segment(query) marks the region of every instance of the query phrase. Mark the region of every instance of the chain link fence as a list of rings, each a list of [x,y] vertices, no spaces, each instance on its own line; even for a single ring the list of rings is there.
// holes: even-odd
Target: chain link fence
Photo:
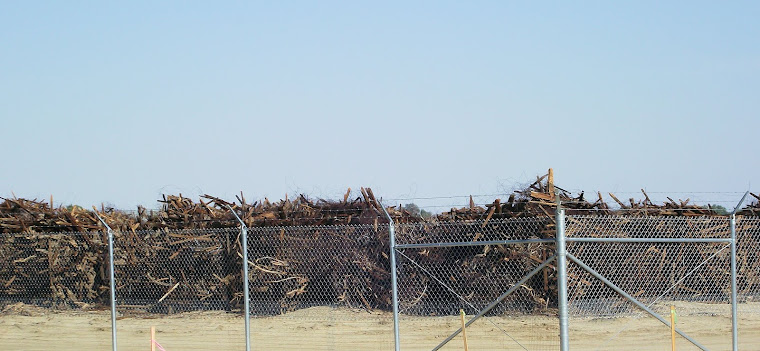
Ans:
[[[725,217],[642,217],[566,216],[568,303],[570,346],[575,349],[661,349],[669,346],[670,329],[644,309],[648,309],[669,321],[671,305],[675,307],[678,329],[707,349],[731,349],[730,221]],[[462,311],[470,349],[555,350],[559,348],[558,276],[555,255],[556,218],[555,217],[404,224],[395,224],[400,343],[403,350],[462,349]],[[387,350],[394,347],[393,285],[391,279],[389,224],[373,223],[362,225],[252,228],[247,232],[252,349]],[[156,328],[158,341],[167,350],[245,349],[241,229],[130,231],[114,232],[114,272],[119,348],[147,349],[151,325]],[[64,345],[73,349],[110,349],[111,327],[107,232],[1,234],[0,244],[0,350],[47,350],[52,345]],[[737,216],[737,279],[739,340],[757,340],[760,317],[760,218]],[[695,345],[678,335],[678,349],[695,349]]]
[[[240,287],[241,262],[237,257],[237,241],[240,229],[226,229],[129,231],[114,233],[114,269],[116,288],[116,308],[121,318],[117,325],[120,338],[118,346],[138,350],[146,341],[128,336],[148,333],[152,325],[158,332],[157,341],[168,350],[239,349],[245,345],[242,337],[243,318],[239,313],[243,298]],[[223,312],[239,312],[234,317]],[[193,337],[198,333],[202,333],[202,338]]]
[[[108,289],[101,289],[108,278],[101,263],[109,257],[104,233],[98,232],[69,233],[20,233],[0,234],[0,349],[11,350],[45,350],[51,341],[81,349],[104,350],[110,347],[111,327],[110,312],[101,307],[109,303]],[[86,333],[68,333],[75,322],[74,328],[86,330]]]
[[[460,331],[463,320],[470,324],[466,328],[469,346],[475,349],[522,349],[545,350],[556,349],[558,345],[556,315],[556,277],[550,263],[554,251],[552,221],[546,218],[507,219],[443,223],[400,224],[396,226],[396,247],[399,257],[397,267],[399,274],[398,283],[401,349],[461,349],[464,341]]]
[[[670,322],[672,305],[677,316],[676,327],[681,334],[676,338],[678,349],[698,349],[697,344],[706,349],[731,349],[731,323],[730,224],[728,218],[714,217],[629,217],[607,216],[567,216],[567,232],[569,261],[568,270],[568,304],[570,316],[570,341],[572,346],[592,350],[627,349],[663,349],[671,346],[670,328],[661,322]],[[586,339],[591,329],[596,331],[591,344]]]
[[[748,340],[760,334],[758,323],[760,319],[760,218],[737,216],[736,226],[737,234],[737,277],[738,311],[739,317],[738,328],[739,340]]]
[[[385,350],[393,348],[392,316],[388,313],[391,303],[390,265],[388,259],[388,225],[378,224],[358,225],[266,227],[250,229],[248,238],[249,286],[251,303],[253,350],[265,350],[306,348],[312,350]]]

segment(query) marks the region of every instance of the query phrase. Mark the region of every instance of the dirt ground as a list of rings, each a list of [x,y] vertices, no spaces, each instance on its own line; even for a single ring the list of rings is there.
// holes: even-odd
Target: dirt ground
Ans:
[[[382,312],[375,313],[318,307],[291,313],[283,316],[251,318],[251,337],[254,350],[393,350],[392,314]],[[110,314],[109,310],[56,312],[21,304],[4,307],[0,315],[0,350],[111,350]],[[239,314],[220,312],[193,312],[171,315],[140,315],[120,316],[117,321],[117,342],[119,350],[150,350],[150,326],[156,326],[157,340],[166,351],[191,350],[244,350],[244,320]],[[651,317],[631,318],[574,318],[570,320],[571,350],[670,350],[670,329]],[[557,318],[547,316],[520,316],[516,317],[491,317],[478,321],[466,330],[469,350],[557,350],[559,346]],[[681,313],[676,325],[694,339],[710,350],[727,350],[731,348],[730,317],[725,314],[725,306],[718,309],[703,306],[694,313]],[[459,316],[431,317],[404,317],[400,321],[402,350],[430,350],[460,326]],[[742,305],[740,316],[740,350],[760,350],[760,303]],[[443,350],[464,350],[462,336],[457,336]],[[677,350],[697,349],[683,338],[677,337]],[[676,306],[680,310],[693,310],[682,306]]]

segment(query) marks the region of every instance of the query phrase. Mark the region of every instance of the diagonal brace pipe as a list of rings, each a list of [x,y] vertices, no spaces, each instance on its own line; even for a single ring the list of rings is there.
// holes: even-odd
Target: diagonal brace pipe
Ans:
[[[509,289],[467,322],[464,327],[469,326],[496,306],[516,290],[523,284],[527,282],[528,280],[547,266],[557,257],[553,255],[547,259],[515,284]],[[437,351],[462,332],[462,328],[459,328],[432,350]]]
[[[624,291],[592,268],[570,253],[565,254],[572,261],[619,294],[630,301],[634,304],[654,317],[670,328],[671,324],[667,320],[650,308],[639,301],[634,297]],[[702,350],[707,351],[708,349],[686,334],[677,328],[674,331]]]

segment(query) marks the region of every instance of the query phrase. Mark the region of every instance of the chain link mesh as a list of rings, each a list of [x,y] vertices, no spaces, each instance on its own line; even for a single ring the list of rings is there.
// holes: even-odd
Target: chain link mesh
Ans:
[[[737,292],[739,299],[737,308],[739,316],[738,332],[740,340],[747,339],[758,335],[757,324],[760,319],[760,218],[753,217],[736,216],[737,244]]]
[[[110,345],[110,314],[99,307],[109,303],[109,292],[100,288],[108,283],[107,274],[102,265],[103,257],[107,257],[107,235],[99,232],[37,233],[0,233],[0,348],[18,350],[34,349],[34,340],[47,338],[81,349],[107,349]],[[71,316],[75,313],[89,321],[83,328],[88,332],[73,334],[66,332],[72,330],[69,324],[77,319]]]
[[[670,329],[644,310],[644,306],[670,321],[670,306],[675,306],[682,323],[675,323],[686,335],[694,335],[696,341],[705,336],[704,325],[695,321],[708,322],[712,329],[724,332],[725,337],[707,338],[710,342],[702,345],[710,349],[725,349],[731,347],[730,268],[730,242],[612,242],[616,238],[649,238],[730,239],[730,223],[727,218],[704,217],[684,218],[643,217],[639,218],[567,216],[567,237],[609,238],[610,242],[568,242],[567,251],[580,262],[572,260],[568,268],[568,309],[571,316],[571,346],[585,341],[574,337],[580,329],[601,318],[609,320],[594,338],[603,341],[581,347],[592,349],[652,349],[670,347]],[[678,340],[686,350],[696,347],[679,335]],[[629,343],[637,336],[647,335],[647,343]],[[616,287],[642,304],[637,305],[612,288]],[[585,264],[603,278],[590,274],[581,264]]]
[[[166,349],[201,350],[224,348],[240,348],[244,344],[240,337],[243,321],[241,317],[203,311],[228,311],[239,310],[242,300],[240,285],[241,264],[234,250],[240,229],[225,229],[124,231],[114,233],[114,257],[117,309],[123,315],[118,324],[119,331],[126,333],[145,333],[153,324],[159,332],[159,341]],[[187,328],[197,328],[199,323],[205,328],[203,340],[187,337],[188,330],[182,327],[182,319],[187,320]],[[126,338],[119,344],[129,348],[140,347],[144,342]],[[185,312],[197,312],[191,316]],[[230,324],[230,318],[237,321]]]
[[[397,245],[447,243],[451,247],[410,247],[397,249],[402,347],[406,349],[432,349],[461,326],[460,309],[471,319],[510,289],[515,290],[467,328],[470,349],[546,350],[558,348],[556,267],[554,261],[521,284],[520,280],[554,254],[554,243],[473,244],[486,241],[553,239],[556,230],[553,217],[395,225]],[[248,233],[253,347],[258,350],[303,348],[324,350],[393,349],[388,225],[370,225],[251,228]],[[143,348],[151,325],[156,327],[158,339],[167,350],[241,349],[244,344],[240,228],[224,229],[133,231],[115,232],[114,246],[119,345],[126,348]],[[80,349],[109,349],[110,341],[109,283],[107,233],[103,232],[1,234],[0,243],[0,344],[9,349],[35,349],[34,342],[49,339]],[[729,242],[567,242],[567,252],[667,320],[672,306],[676,306],[678,328],[698,341],[707,335],[707,349],[730,349],[730,251]],[[578,349],[662,349],[669,346],[669,328],[570,259],[568,277],[571,347]],[[730,221],[724,217],[655,217],[567,216],[566,236],[572,238],[730,239]],[[760,218],[736,216],[740,340],[755,338],[760,314]],[[442,349],[462,349],[461,334]],[[678,350],[695,348],[684,337],[678,337]]]
[[[414,244],[466,244],[470,246],[430,247],[398,249],[399,296],[402,348],[432,349],[461,326],[460,311],[468,315],[468,320],[482,311],[486,315],[467,328],[468,344],[474,349],[554,349],[558,346],[556,316],[556,280],[554,267],[541,270],[519,286],[515,285],[554,253],[554,243],[537,243],[470,245],[474,242],[537,239],[553,236],[553,220],[549,218],[523,219],[414,224],[403,224],[396,227],[397,245]],[[462,344],[461,335],[445,345],[443,349],[460,349]],[[515,290],[508,295],[503,296],[511,287]],[[435,326],[431,330],[421,326]],[[491,304],[490,310],[484,311]]]
[[[449,222],[421,223],[402,224],[396,226],[396,245],[415,244],[460,243],[469,243],[474,241],[511,240],[555,238],[556,231],[553,218],[542,217],[540,218],[524,218],[508,219],[480,220]]]
[[[730,238],[730,228],[728,219],[724,217],[688,217],[684,216],[676,217],[664,217],[660,216],[652,217],[610,216],[572,215],[566,217],[566,237],[607,238],[679,238],[702,239],[706,238],[725,239]]]
[[[248,236],[249,283],[253,324],[265,326],[252,335],[264,342],[254,342],[254,349],[261,350],[298,348],[308,344],[310,349],[323,350],[388,349],[393,347],[392,315],[388,312],[391,308],[390,264],[388,257],[388,225],[372,225],[300,226],[252,228]]]
[[[232,249],[240,232],[239,228],[206,230],[167,230],[124,232],[115,233],[114,256],[117,306],[120,311],[165,314],[204,310],[229,310],[239,307],[242,298],[235,287],[240,281],[234,277],[240,274],[240,264]]]

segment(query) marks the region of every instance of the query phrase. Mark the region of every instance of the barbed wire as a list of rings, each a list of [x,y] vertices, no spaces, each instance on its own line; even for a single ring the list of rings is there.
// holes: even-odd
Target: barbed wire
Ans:
[[[671,204],[680,205],[686,200],[665,201],[658,205],[655,201],[650,201],[647,205],[642,201],[634,202],[635,206],[624,201],[626,208],[621,207],[617,202],[608,203],[606,202],[598,204],[594,201],[562,200],[560,204],[571,205],[588,205],[593,206],[606,205],[605,210],[611,209],[630,210],[650,209],[689,210],[700,208],[707,209],[709,205],[724,204],[736,205],[737,201],[727,200],[698,200],[705,203],[698,203],[691,200],[684,205],[690,207],[685,209],[677,208],[669,208],[663,207]],[[268,207],[253,211],[254,215],[271,212],[277,214],[303,214],[312,215],[317,214],[360,215],[364,212],[373,209],[369,207],[365,207],[363,203],[358,203],[362,206],[333,209],[316,206],[300,205],[296,208],[284,209],[279,206]],[[166,209],[146,210],[145,217],[173,220],[163,215],[181,214],[185,213],[189,215],[188,220],[207,221],[219,220],[218,215],[228,213],[233,214],[226,209],[217,207],[205,214],[213,217],[208,219],[193,217],[204,214],[203,209],[195,209],[191,208],[184,212],[183,208],[164,210]],[[468,202],[452,203],[426,205],[420,209],[431,208],[453,208],[457,209],[468,208],[472,205]],[[499,202],[503,207],[512,204],[517,205],[529,203],[535,203],[547,205],[556,205],[552,202],[533,200],[522,198],[512,203],[508,202]],[[106,213],[133,215],[141,219],[140,212],[136,210],[125,210],[116,209]],[[480,202],[472,202],[473,207],[491,207],[496,201]],[[382,202],[382,206],[405,209],[406,204],[393,204],[386,202]],[[238,206],[235,211],[244,210]],[[745,202],[744,207],[750,204]],[[334,205],[341,205],[340,202]],[[245,210],[250,210],[250,207]]]
[[[705,209],[717,206],[732,209],[739,203],[737,199],[718,198],[714,195],[738,196],[746,192],[710,191],[692,191],[668,192],[652,191],[645,194],[656,196],[642,198],[643,193],[639,191],[619,191],[612,194],[623,195],[638,194],[635,201],[629,205],[630,199],[622,201],[623,207],[616,201],[604,201],[600,204],[593,195],[584,200],[566,199],[561,202],[567,205],[603,206],[605,208],[581,208],[588,211],[612,210],[620,211],[662,210],[675,211],[690,211],[700,207]],[[317,203],[307,203],[276,201],[262,205],[260,200],[249,202],[242,206],[233,201],[236,211],[250,211],[251,207],[263,206],[254,210],[254,214],[269,212],[289,216],[303,216],[313,219],[326,219],[349,215],[360,215],[369,208],[363,199],[357,197],[352,200],[344,201],[332,201],[319,199]],[[411,197],[381,198],[377,201],[384,206],[402,209],[411,203],[417,204],[420,209],[430,211],[476,207],[489,207],[497,200],[516,194],[520,195],[525,192],[516,191],[512,193],[503,192],[484,194]],[[126,209],[108,208],[115,213],[137,217],[171,221],[179,220],[193,222],[211,222],[227,219],[218,217],[220,212],[227,212],[223,207],[216,205],[212,202],[206,204],[211,218],[197,218],[204,209],[199,203],[193,202],[187,207],[176,207],[166,204],[159,208],[151,208],[139,207],[135,209]],[[709,198],[691,198],[674,200],[669,197],[663,200],[661,194],[674,195],[710,195]],[[165,218],[162,213],[188,213],[188,218]],[[520,196],[515,203],[519,204],[544,202]],[[743,209],[756,202],[751,198],[741,205]],[[481,199],[485,197],[493,198],[493,201],[467,201],[467,199]],[[453,199],[465,200],[441,203],[434,200],[451,200]],[[669,208],[669,204],[680,206],[688,206],[688,208]],[[286,220],[290,218],[275,218],[272,220]],[[551,204],[546,200],[545,205]],[[509,204],[502,201],[502,205]]]

